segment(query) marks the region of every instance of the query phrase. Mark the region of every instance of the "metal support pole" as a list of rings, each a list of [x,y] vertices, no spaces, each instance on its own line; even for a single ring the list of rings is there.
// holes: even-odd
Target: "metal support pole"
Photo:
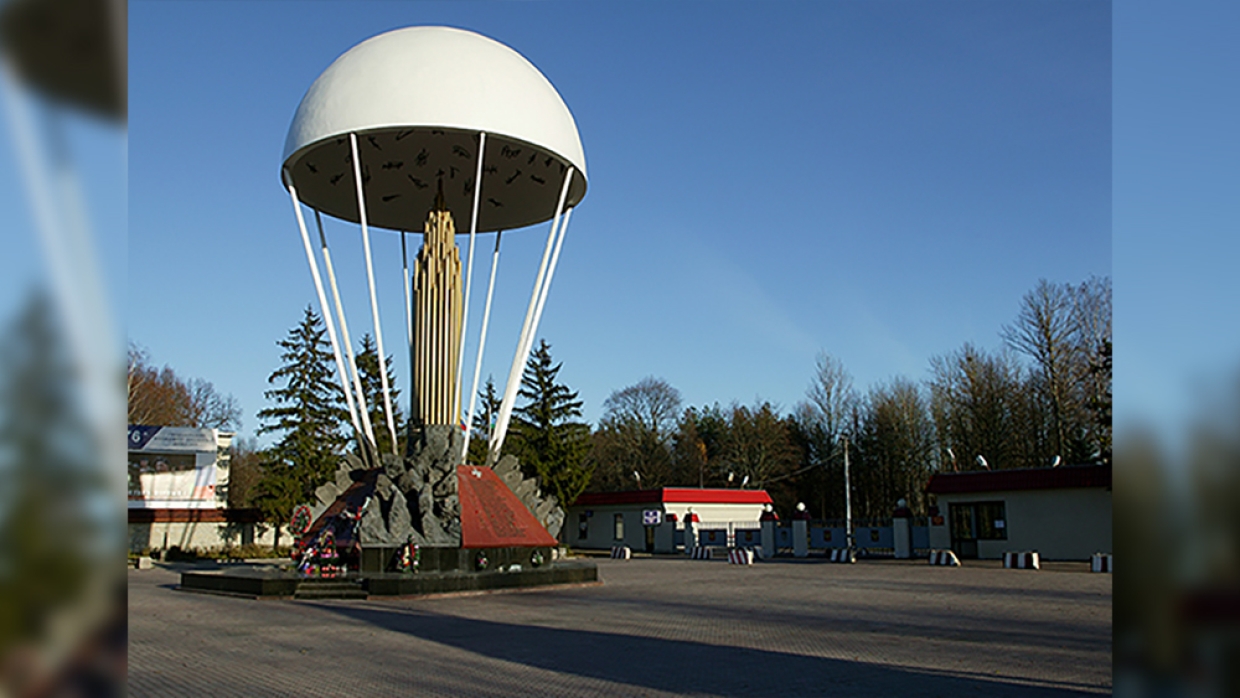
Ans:
[[[358,406],[363,432],[373,448],[377,445],[374,434],[364,390],[361,383],[345,315],[339,292],[330,252],[322,222],[320,212],[316,209],[315,214],[322,252],[330,286],[333,294],[334,305],[341,332],[341,342],[344,346],[353,388],[353,398]],[[346,388],[346,396],[350,392]],[[325,309],[325,315],[330,312]]]
[[[390,396],[390,387],[388,381],[384,346],[382,336],[374,279],[372,259],[363,186],[362,171],[356,133],[350,132],[350,140],[359,210],[359,218],[362,234],[373,322],[377,346],[379,370],[383,395],[387,426],[392,440],[392,453],[397,454],[397,438]]]
[[[547,240],[525,319],[506,385],[495,431],[492,435],[488,455],[488,465],[497,460],[503,444],[520,380],[528,352],[527,348],[531,343],[528,338],[537,332],[533,322],[544,283],[548,264],[556,237],[557,229],[561,221],[569,187],[576,169],[570,166],[567,171],[551,228]]]
[[[100,460],[106,467],[108,488],[115,494],[125,487],[123,477],[112,476],[120,471],[124,448],[121,430],[124,411],[113,379],[119,367],[113,327],[96,261],[86,210],[77,175],[58,124],[54,124],[50,174],[45,168],[46,160],[39,146],[40,139],[29,102],[35,96],[20,86],[15,66],[6,57],[0,56],[0,87],[26,194],[48,269],[53,297],[62,316],[73,369],[79,371],[88,428],[98,440]],[[59,188],[60,200],[53,194]]]
[[[459,417],[461,400],[461,391],[463,380],[463,366],[465,351],[465,341],[470,303],[475,240],[479,210],[483,170],[483,160],[486,138],[486,132],[480,132],[470,229],[467,270],[463,309],[459,337],[458,360],[456,366],[456,383],[454,387],[453,414]],[[468,424],[465,429],[468,433]]]
[[[347,375],[341,354],[330,307],[328,306],[321,277],[309,238],[296,188],[291,179],[286,174],[286,179],[308,262],[312,275],[317,295],[338,370],[338,377],[345,395],[351,418],[356,434],[370,436],[362,431],[355,404],[350,397]]]
[[[564,215],[560,223],[559,230],[554,249],[539,295],[530,332],[526,336],[525,343],[521,350],[521,355],[526,358],[522,361],[523,366],[532,349],[532,344],[536,335],[536,330],[540,323],[541,317],[553,276],[558,264],[558,259],[564,238],[573,210],[569,209]],[[499,443],[502,447],[502,436]],[[640,476],[638,482],[640,490]]]
[[[569,209],[565,214],[561,223],[555,247],[543,286],[535,313],[533,328],[538,327],[554,273],[557,267],[560,252],[573,209]],[[525,353],[528,357],[534,337],[532,331],[528,338]]]
[[[410,371],[408,396],[410,401],[407,419],[412,418],[417,410],[412,367],[414,354],[414,336],[412,298],[412,282],[410,275],[407,254],[407,231],[400,231],[403,272],[403,288],[405,304],[407,339],[407,345],[409,356]]]
[[[466,422],[465,437],[461,459],[463,463],[466,459],[472,430],[472,424],[475,413],[477,393],[489,322],[495,279],[499,256],[502,231],[498,231],[494,251],[480,336],[470,396],[468,415]]]
[[[854,548],[851,508],[851,493],[849,469],[848,440],[846,436],[844,439],[844,468],[845,490],[846,547],[850,550]]]

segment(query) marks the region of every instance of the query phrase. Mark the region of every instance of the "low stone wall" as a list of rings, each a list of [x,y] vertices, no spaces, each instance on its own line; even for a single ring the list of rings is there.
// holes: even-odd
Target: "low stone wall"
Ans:
[[[127,543],[129,551],[137,553],[168,550],[174,547],[184,551],[216,551],[246,545],[275,545],[276,527],[262,522],[255,510],[202,509],[198,510],[130,509],[128,517]],[[281,527],[279,541],[285,546],[292,542],[286,527]]]

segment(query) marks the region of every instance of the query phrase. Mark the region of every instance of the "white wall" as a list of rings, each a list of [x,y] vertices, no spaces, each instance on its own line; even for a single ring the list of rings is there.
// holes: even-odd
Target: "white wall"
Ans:
[[[1037,550],[1042,558],[1048,560],[1087,560],[1095,552],[1112,553],[1112,493],[1100,487],[987,493],[947,494],[937,496],[938,505],[944,517],[945,526],[931,526],[931,548],[950,548],[950,503],[1004,501],[1007,531],[1007,540],[978,540],[978,556],[982,559],[999,559],[1007,551]]]
[[[645,533],[642,521],[642,511],[649,509],[660,509],[665,519],[669,513],[675,514],[678,520],[677,527],[682,530],[685,516],[690,507],[697,513],[703,527],[710,528],[713,524],[723,528],[728,523],[751,523],[755,528],[762,511],[762,504],[690,504],[673,502],[664,504],[656,503],[570,507],[565,524],[565,542],[570,547],[584,549],[607,549],[619,545],[626,545],[635,550],[645,550]],[[584,539],[578,537],[578,515],[587,511],[594,513],[588,520],[588,536]],[[624,523],[624,538],[618,542],[613,535],[615,514],[622,514]]]
[[[251,543],[269,546],[274,545],[275,527],[256,524],[229,524],[218,522],[161,522],[157,523],[128,523],[128,539],[129,550],[137,552],[145,550],[165,550],[175,546],[183,550],[215,550]],[[281,527],[280,545],[287,546],[293,543],[286,527]]]

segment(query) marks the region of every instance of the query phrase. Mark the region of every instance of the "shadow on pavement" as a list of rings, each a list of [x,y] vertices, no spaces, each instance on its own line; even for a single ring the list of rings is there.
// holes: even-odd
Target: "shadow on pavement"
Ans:
[[[905,696],[1005,696],[1023,698],[1110,693],[1106,686],[1087,691],[1084,685],[1058,682],[1029,685],[996,677],[888,667],[864,663],[688,641],[502,623],[400,609],[383,609],[353,605],[330,605],[323,608],[359,621],[498,660],[517,663],[544,670],[676,693],[727,695],[795,695],[822,694],[838,696],[900,695]]]

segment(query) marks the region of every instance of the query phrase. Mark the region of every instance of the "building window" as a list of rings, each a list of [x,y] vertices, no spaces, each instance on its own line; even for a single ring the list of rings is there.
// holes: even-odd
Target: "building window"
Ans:
[[[588,518],[587,514],[583,512],[584,513],[579,513],[578,530],[579,528],[579,539],[588,539]]]
[[[987,502],[976,504],[977,512],[978,538],[985,540],[1007,540],[1007,533],[1005,511],[1005,502]]]
[[[989,502],[950,504],[952,532],[952,538],[959,540],[1007,540],[1005,502]]]
[[[613,538],[617,541],[622,541],[624,538],[624,520],[622,512],[614,515],[614,533]]]

